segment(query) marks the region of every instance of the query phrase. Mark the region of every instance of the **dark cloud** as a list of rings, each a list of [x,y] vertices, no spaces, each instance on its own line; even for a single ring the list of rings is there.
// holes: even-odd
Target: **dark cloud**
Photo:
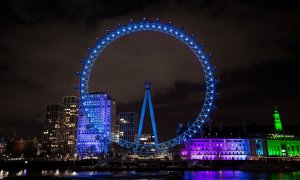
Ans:
[[[158,17],[164,22],[172,21],[176,27],[185,26],[185,31],[196,34],[196,40],[205,44],[204,50],[213,54],[212,63],[218,67],[217,75],[221,80],[219,88],[221,96],[216,103],[218,110],[214,112],[212,119],[227,124],[239,123],[243,120],[268,124],[272,121],[271,115],[273,106],[277,105],[288,123],[296,123],[297,114],[296,110],[299,90],[297,86],[298,49],[300,21],[299,14],[299,5],[292,1],[185,1],[181,0],[175,1],[69,1],[50,0],[46,1],[26,0],[28,1],[0,1],[0,60],[1,122],[12,122],[16,124],[26,122],[42,122],[45,104],[59,102],[64,95],[79,94],[72,88],[79,82],[74,75],[81,67],[79,60],[87,56],[86,48],[94,46],[96,37],[102,38],[106,29],[113,30],[118,23],[125,24],[132,18],[138,22],[143,16],[153,20]],[[170,124],[172,133],[179,121],[185,122],[193,120],[203,100],[203,74],[192,53],[182,44],[173,38],[154,33],[138,33],[118,40],[106,49],[97,62],[91,77],[91,90],[96,91],[108,91],[118,102],[118,111],[130,110],[139,112],[144,91],[143,84],[145,80],[151,80],[153,84],[152,89],[153,100],[160,125],[159,130],[163,137],[172,136],[160,128]],[[9,127],[11,123],[1,125],[2,129]]]
[[[2,25],[6,26],[9,25],[13,25],[26,24],[33,25],[47,21],[52,21],[64,19],[65,20],[73,23],[77,23],[83,21],[87,23],[94,23],[104,18],[116,17],[117,16],[125,15],[132,12],[144,10],[149,5],[157,3],[159,1],[149,1],[127,0],[122,1],[114,0],[104,0],[100,1],[96,0],[83,1],[79,0],[68,0],[64,1],[56,0],[51,0],[39,1],[35,0],[17,1],[14,0],[2,2],[1,7],[1,12],[0,20],[2,21]]]

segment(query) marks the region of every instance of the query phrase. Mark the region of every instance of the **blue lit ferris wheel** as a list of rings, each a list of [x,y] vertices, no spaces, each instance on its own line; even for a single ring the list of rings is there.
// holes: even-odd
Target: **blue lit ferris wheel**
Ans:
[[[90,49],[88,57],[83,62],[83,67],[80,76],[80,86],[79,88],[81,101],[84,113],[88,117],[91,112],[85,106],[86,103],[89,97],[89,81],[91,72],[94,64],[99,56],[103,51],[106,48],[117,39],[129,34],[137,32],[159,32],[176,38],[190,48],[199,62],[205,75],[206,89],[206,93],[203,104],[193,124],[184,132],[180,135],[167,141],[158,143],[158,145],[149,144],[143,145],[142,144],[138,145],[134,142],[130,142],[122,139],[117,140],[113,137],[110,137],[110,140],[117,143],[121,146],[128,149],[128,150],[144,152],[150,152],[154,149],[157,151],[163,151],[185,142],[187,139],[192,137],[201,127],[206,121],[212,109],[215,95],[215,84],[213,68],[209,61],[209,56],[204,53],[202,45],[197,43],[194,38],[183,31],[183,29],[174,27],[172,23],[164,24],[157,20],[152,22],[148,21],[144,18],[141,22],[134,22],[131,20],[128,25],[120,26],[108,34],[102,39],[97,41],[95,46]],[[97,123],[91,120],[90,125],[98,130]]]

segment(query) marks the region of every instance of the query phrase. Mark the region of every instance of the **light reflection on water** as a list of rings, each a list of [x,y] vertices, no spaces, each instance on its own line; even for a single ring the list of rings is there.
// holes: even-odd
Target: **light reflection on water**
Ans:
[[[281,180],[290,179],[300,179],[300,171],[294,172],[259,172],[239,171],[225,170],[222,170],[218,171],[190,171],[184,172],[183,180],[198,179],[206,180],[217,179],[228,179],[232,180],[245,179],[277,179]]]
[[[6,175],[19,176],[28,176],[26,177],[35,176],[50,176],[56,179],[56,177],[62,179],[66,178],[79,179],[85,178],[92,179],[101,179],[120,178],[125,177],[130,179],[135,178],[147,178],[147,176],[151,177],[155,179],[163,179],[168,176],[168,174],[172,177],[176,177],[176,179],[183,179],[187,180],[192,179],[201,179],[205,180],[218,179],[228,179],[232,180],[243,179],[283,179],[281,180],[290,179],[300,179],[300,171],[294,172],[251,172],[243,171],[221,170],[197,171],[174,172],[170,171],[156,171],[150,172],[128,171],[105,171],[101,172],[93,171],[80,171],[76,172],[71,170],[58,170],[60,169],[52,170],[43,170],[39,172],[31,172],[26,169],[21,170],[16,172],[11,172],[0,170],[0,180],[8,176]]]

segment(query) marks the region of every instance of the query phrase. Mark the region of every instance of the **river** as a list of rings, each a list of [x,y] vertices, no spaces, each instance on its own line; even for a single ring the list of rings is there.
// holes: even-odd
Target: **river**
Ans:
[[[73,180],[80,179],[182,179],[186,180],[193,179],[209,180],[218,179],[239,180],[241,179],[245,180],[249,179],[273,179],[275,180],[280,179],[284,180],[289,179],[300,179],[300,171],[290,172],[257,172],[243,171],[221,170],[193,171],[155,171],[151,172],[125,171],[109,171],[105,172],[87,171],[82,171],[78,172],[72,171],[47,170],[43,170],[40,172],[31,172],[26,169],[15,172],[11,172],[0,170],[0,179],[13,179],[17,177],[17,179],[75,179]]]

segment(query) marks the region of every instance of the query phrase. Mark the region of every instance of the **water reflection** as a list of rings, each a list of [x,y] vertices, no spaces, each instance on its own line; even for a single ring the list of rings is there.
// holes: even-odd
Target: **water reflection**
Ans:
[[[25,170],[21,170],[16,173],[16,176],[26,176],[27,174],[27,169],[23,169]]]
[[[240,171],[224,170],[220,170],[218,171],[188,171],[184,172],[184,174],[183,179],[187,180],[194,179],[201,179],[205,180],[218,179],[224,179],[224,178],[232,180],[245,179],[278,179],[282,180],[289,179],[300,179],[300,171],[294,172],[252,172]]]
[[[0,170],[0,179],[2,179],[6,178],[9,174],[9,172],[8,171]]]
[[[124,178],[129,179],[135,178],[140,179],[163,179],[167,177],[189,180],[190,179],[201,179],[205,180],[218,179],[228,179],[232,180],[243,179],[296,179],[300,179],[300,171],[294,172],[252,172],[240,171],[224,170],[192,171],[187,171],[183,172],[181,171],[177,172],[171,171],[154,171],[150,172],[130,171],[104,171],[100,172],[94,171],[82,171],[62,170],[58,169],[52,170],[44,170],[37,172],[28,171],[27,169],[23,169],[18,171],[10,172],[4,170],[0,170],[0,179],[5,179],[8,175],[21,177],[24,176],[30,177],[32,176],[36,177],[41,176],[50,176],[54,178],[65,179],[63,178],[82,179],[109,179],[111,178],[116,179],[120,179]]]

